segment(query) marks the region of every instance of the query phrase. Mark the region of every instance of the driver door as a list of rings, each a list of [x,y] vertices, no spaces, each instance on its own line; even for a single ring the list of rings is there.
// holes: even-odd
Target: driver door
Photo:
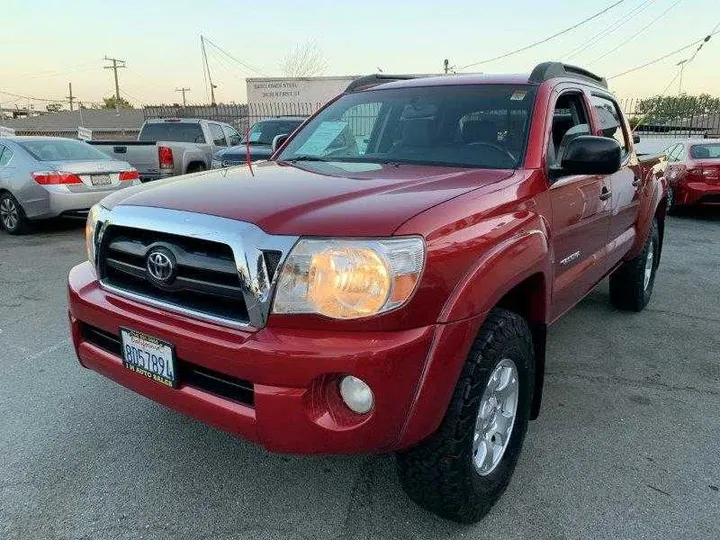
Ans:
[[[589,292],[605,274],[604,264],[609,232],[612,200],[611,181],[607,175],[578,175],[564,173],[561,166],[563,154],[568,143],[576,136],[591,134],[589,108],[585,94],[578,90],[571,90],[558,94],[550,115],[551,124],[548,128],[549,136],[547,154],[548,177],[551,184],[549,191],[552,209],[551,243],[553,262],[552,320],[556,319],[573,306]]]

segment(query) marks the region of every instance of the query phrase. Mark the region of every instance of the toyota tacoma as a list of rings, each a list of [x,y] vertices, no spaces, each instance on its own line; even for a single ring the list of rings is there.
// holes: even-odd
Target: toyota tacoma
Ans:
[[[69,310],[73,342],[81,364],[151,399],[273,451],[305,454],[396,452],[400,482],[411,499],[440,516],[462,522],[479,521],[506,489],[518,459],[529,422],[538,416],[543,388],[547,328],[609,276],[611,301],[617,308],[639,312],[649,303],[662,250],[667,190],[663,157],[637,158],[631,129],[603,79],[581,68],[545,62],[523,76],[463,75],[413,78],[382,75],[360,78],[282,142],[270,161],[131,187],[108,197],[90,211],[86,231],[88,261],[72,269],[69,278]]]

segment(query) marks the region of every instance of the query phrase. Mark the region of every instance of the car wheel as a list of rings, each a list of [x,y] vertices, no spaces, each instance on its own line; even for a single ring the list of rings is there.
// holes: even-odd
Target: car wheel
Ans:
[[[0,194],[0,226],[9,233],[15,235],[23,234],[29,231],[30,223],[26,216],[21,206],[15,198],[8,192],[4,192]]]
[[[463,523],[476,523],[489,511],[505,490],[514,471],[527,429],[534,385],[534,356],[531,332],[526,321],[516,313],[496,308],[489,315],[476,338],[460,377],[445,416],[437,432],[428,439],[412,449],[397,454],[397,467],[402,486],[411,499],[428,510],[442,517]]]
[[[619,309],[638,312],[643,310],[648,304],[652,294],[656,272],[658,265],[660,249],[660,241],[657,220],[654,219],[650,233],[640,254],[633,259],[625,262],[610,276],[610,296],[612,304]]]

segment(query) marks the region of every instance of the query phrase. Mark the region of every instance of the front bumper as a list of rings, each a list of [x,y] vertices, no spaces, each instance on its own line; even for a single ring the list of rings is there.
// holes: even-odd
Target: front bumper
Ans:
[[[260,444],[273,451],[300,453],[350,453],[388,451],[406,447],[436,430],[450,397],[436,387],[425,387],[423,382],[431,355],[446,355],[450,363],[456,355],[467,355],[463,343],[478,323],[472,319],[457,323],[390,332],[324,332],[269,327],[253,332],[228,328],[170,313],[121,298],[101,289],[91,264],[85,263],[73,268],[69,278],[69,303],[73,342],[81,364],[147,397],[223,430]],[[121,327],[130,328],[172,343],[180,361],[251,383],[254,396],[252,405],[237,402],[181,381],[177,389],[168,388],[124,368],[120,357],[83,338],[83,323],[117,336]],[[338,377],[346,374],[359,377],[369,384],[375,396],[375,408],[365,416],[352,413],[342,402],[337,391]],[[443,372],[453,376],[452,369],[445,368]]]

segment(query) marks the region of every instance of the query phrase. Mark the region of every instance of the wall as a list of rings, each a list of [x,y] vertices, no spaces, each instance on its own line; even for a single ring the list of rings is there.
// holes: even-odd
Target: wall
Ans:
[[[250,107],[277,104],[313,104],[316,108],[339,94],[358,76],[341,76],[337,77],[285,78],[247,78],[247,89],[248,103]]]

